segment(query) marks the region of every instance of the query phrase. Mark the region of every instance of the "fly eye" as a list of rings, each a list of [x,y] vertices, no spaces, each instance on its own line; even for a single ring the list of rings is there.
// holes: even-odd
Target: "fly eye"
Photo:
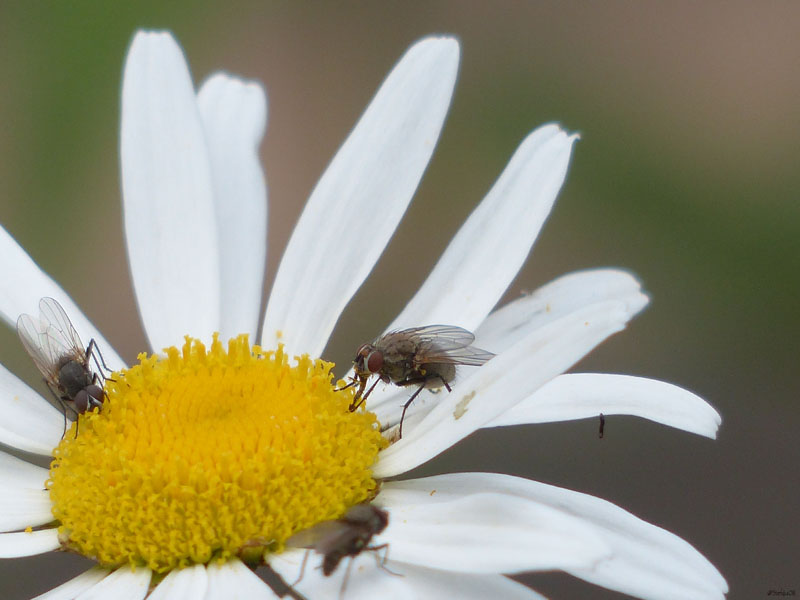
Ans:
[[[375,373],[379,371],[382,367],[384,362],[384,358],[382,352],[378,350],[374,350],[367,357],[366,364],[367,368],[371,373]]]

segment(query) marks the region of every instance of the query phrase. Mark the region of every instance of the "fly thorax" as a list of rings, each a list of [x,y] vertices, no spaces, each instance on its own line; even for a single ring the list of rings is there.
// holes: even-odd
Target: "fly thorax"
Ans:
[[[59,369],[59,382],[68,397],[72,399],[83,389],[92,384],[92,379],[84,365],[77,360],[72,359],[65,362]]]

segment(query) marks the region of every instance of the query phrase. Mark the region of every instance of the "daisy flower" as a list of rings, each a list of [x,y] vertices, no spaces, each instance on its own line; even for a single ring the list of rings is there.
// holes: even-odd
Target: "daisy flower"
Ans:
[[[648,302],[634,276],[616,269],[572,273],[491,312],[524,261],[563,183],[576,137],[551,124],[536,129],[523,141],[492,189],[467,220],[425,282],[389,329],[446,322],[475,332],[477,345],[497,354],[481,368],[463,368],[451,393],[421,394],[409,412],[399,442],[380,434],[398,423],[406,390],[378,386],[364,410],[349,412],[353,391],[335,391],[331,367],[320,357],[341,312],[372,269],[414,194],[439,136],[456,79],[460,48],[454,38],[427,38],[412,46],[396,65],[314,189],[283,256],[259,331],[262,279],[266,250],[266,187],[257,152],[266,124],[266,100],[261,86],[224,74],[211,75],[196,94],[181,49],[168,33],[139,32],[128,51],[122,92],[121,159],[126,240],[137,302],[151,351],[129,367],[55,281],[45,274],[4,229],[0,238],[0,314],[12,326],[21,313],[34,313],[41,297],[54,297],[67,312],[84,342],[94,339],[112,370],[102,411],[86,412],[62,439],[63,416],[51,404],[5,369],[0,369],[0,443],[54,459],[47,470],[0,452],[0,557],[11,558],[67,549],[96,560],[98,565],[38,598],[267,599],[282,593],[319,598],[339,596],[347,573],[346,598],[538,598],[538,594],[507,576],[524,572],[558,569],[600,586],[642,598],[722,598],[728,587],[717,569],[685,541],[599,498],[498,473],[457,473],[404,481],[400,477],[480,428],[629,413],[713,438],[721,420],[716,411],[696,395],[664,382],[618,375],[561,374],[604,339],[620,330]],[[388,526],[369,543],[385,549],[380,557],[367,550],[326,578],[315,555],[292,590],[269,587],[250,567],[266,563],[290,585],[297,581],[305,550],[287,547],[287,540],[366,501],[388,513]],[[354,217],[366,235],[348,235]]]

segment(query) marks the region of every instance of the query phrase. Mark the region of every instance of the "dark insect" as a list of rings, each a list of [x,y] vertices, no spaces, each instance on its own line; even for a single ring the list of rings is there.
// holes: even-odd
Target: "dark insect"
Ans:
[[[598,436],[601,440],[604,436],[605,418],[603,414],[604,413],[600,413],[599,418],[599,427]]]
[[[388,512],[372,505],[364,503],[353,506],[341,519],[326,521],[317,524],[290,537],[286,544],[291,547],[312,549],[323,556],[322,568],[324,576],[330,576],[336,569],[341,561],[347,557],[355,557],[364,551],[377,552],[388,549],[388,544],[370,545],[373,536],[382,532],[388,525]],[[291,586],[295,585],[302,579],[308,555],[303,558],[299,579]],[[344,592],[352,560],[343,581],[340,593]],[[378,564],[384,568],[385,554]]]
[[[455,378],[456,365],[480,366],[492,358],[495,354],[469,345],[475,340],[474,334],[460,327],[444,325],[431,325],[390,332],[381,336],[371,343],[364,344],[358,349],[354,362],[354,380],[342,389],[355,385],[359,386],[349,410],[354,411],[365,401],[379,381],[400,386],[420,386],[404,404],[400,424],[398,439],[402,438],[402,425],[407,409],[423,389],[444,387],[451,392],[450,382]],[[374,384],[364,393],[367,382],[372,375],[378,376]]]
[[[64,415],[64,432],[66,432],[67,408],[74,412],[76,416],[94,408],[101,408],[104,397],[104,393],[101,384],[105,377],[93,372],[90,367],[90,359],[94,359],[95,364],[101,374],[100,362],[105,370],[109,371],[96,345],[95,340],[91,339],[88,346],[84,348],[79,336],[60,304],[52,298],[44,297],[39,302],[40,314],[38,319],[26,314],[21,314],[17,321],[17,331],[25,349],[43,376],[45,382],[61,407]]]

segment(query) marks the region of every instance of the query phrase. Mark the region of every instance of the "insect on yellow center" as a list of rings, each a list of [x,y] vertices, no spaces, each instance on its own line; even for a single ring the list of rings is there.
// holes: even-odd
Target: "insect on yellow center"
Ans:
[[[334,392],[330,363],[302,356],[292,365],[282,349],[268,352],[248,344],[247,335],[230,340],[226,351],[215,335],[210,349],[188,337],[181,350],[168,348],[164,357],[139,355],[139,364],[115,374],[105,383],[106,398],[101,411],[82,414],[78,436],[69,431],[54,453],[48,486],[63,545],[107,566],[144,564],[159,573],[191,564],[282,549],[287,537],[320,521],[338,518],[355,504],[371,499],[378,488],[370,470],[385,443],[373,414],[348,411],[353,393]]]

